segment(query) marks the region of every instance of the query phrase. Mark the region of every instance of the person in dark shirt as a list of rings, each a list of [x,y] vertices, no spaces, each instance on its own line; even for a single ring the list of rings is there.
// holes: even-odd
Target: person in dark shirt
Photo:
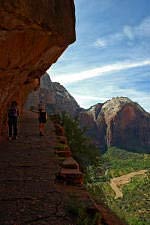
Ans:
[[[45,108],[40,108],[39,111],[39,126],[40,136],[44,136],[44,132],[45,126],[47,119],[47,114]]]
[[[18,121],[19,112],[17,107],[17,103],[16,101],[12,101],[10,108],[8,110],[8,132],[9,140],[12,140],[12,138],[15,139],[17,139],[18,129],[17,125]]]

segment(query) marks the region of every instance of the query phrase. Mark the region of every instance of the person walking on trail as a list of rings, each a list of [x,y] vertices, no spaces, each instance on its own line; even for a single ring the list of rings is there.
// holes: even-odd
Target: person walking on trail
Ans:
[[[39,126],[40,136],[44,136],[45,125],[47,120],[47,114],[45,108],[46,107],[43,107],[39,108]]]
[[[18,121],[19,113],[17,105],[17,102],[16,101],[12,101],[12,102],[9,109],[8,110],[8,135],[9,140],[16,139],[17,139],[18,129],[18,124],[17,126]]]

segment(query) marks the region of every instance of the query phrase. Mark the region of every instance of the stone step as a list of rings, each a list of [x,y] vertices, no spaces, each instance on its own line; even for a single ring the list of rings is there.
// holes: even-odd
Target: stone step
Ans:
[[[76,185],[80,185],[78,184],[82,185],[83,183],[83,176],[82,172],[81,172],[77,169],[71,169],[65,168],[61,168],[58,178],[68,184]]]
[[[63,144],[67,144],[67,138],[64,136],[57,136],[57,139],[59,143]]]
[[[55,147],[56,150],[59,151],[70,151],[70,147],[68,145],[64,144],[57,144]]]
[[[68,157],[68,158],[64,160],[62,164],[62,168],[63,168],[66,169],[64,168],[69,169],[77,169],[79,172],[79,165],[76,160],[75,161],[72,157]]]
[[[65,157],[66,158],[71,156],[71,154],[72,156],[71,151],[63,150],[56,150],[55,153],[60,157]]]
[[[60,125],[58,124],[54,124],[56,135],[60,136],[64,136],[65,134],[64,128]]]

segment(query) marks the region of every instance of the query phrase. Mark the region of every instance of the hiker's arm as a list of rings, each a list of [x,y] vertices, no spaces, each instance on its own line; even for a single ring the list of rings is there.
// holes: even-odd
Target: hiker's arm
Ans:
[[[39,111],[35,110],[30,110],[35,113],[39,113]]]
[[[18,108],[17,111],[17,116],[19,117],[20,114]]]

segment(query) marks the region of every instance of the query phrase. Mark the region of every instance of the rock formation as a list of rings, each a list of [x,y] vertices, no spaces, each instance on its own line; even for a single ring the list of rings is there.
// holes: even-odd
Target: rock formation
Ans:
[[[97,105],[84,112],[92,120],[93,117],[93,124],[96,124],[96,128],[98,133],[96,139],[98,141],[99,145],[103,150],[111,146],[115,146],[129,150],[134,152],[146,152],[150,153],[150,114],[145,111],[141,106],[133,102],[129,99],[125,97],[116,97],[106,102],[101,106]],[[90,130],[94,132],[93,128],[89,127]]]
[[[47,111],[50,115],[51,113],[55,114],[63,112],[67,112],[68,113],[72,116],[75,117],[80,109],[80,108],[77,102],[62,85],[56,82],[52,82],[50,79],[49,75],[46,73],[41,77],[40,82],[40,87],[36,90],[31,92],[25,105],[25,108],[28,109],[33,109],[38,110],[38,105],[41,104],[46,105]]]
[[[136,103],[132,102],[130,99],[122,97],[114,98],[103,105],[101,113],[104,116],[107,127],[106,135],[107,139],[107,146],[115,146],[133,151],[144,152],[149,152],[150,154],[150,114],[145,111],[144,110],[141,106]],[[100,120],[101,116],[100,114],[97,120],[98,124],[100,123],[99,118]]]
[[[29,0],[0,0],[0,22],[1,20],[0,29],[0,109],[1,107],[0,116],[0,127],[1,129],[6,116],[6,110],[10,102],[15,99],[19,102],[20,108],[30,90],[37,86],[39,78],[57,59],[67,47],[70,44],[75,41],[75,13],[73,0],[66,1],[58,0],[35,0],[37,1]]]
[[[102,115],[101,118],[99,120],[99,125],[97,122],[97,118],[99,115],[101,111],[103,104],[99,103],[95,105],[86,110],[84,110],[82,109],[78,115],[79,122],[81,127],[83,128],[84,127],[86,128],[86,132],[87,136],[89,136],[92,140],[95,145],[100,148],[103,153],[107,148],[106,141],[106,139],[105,141],[106,135],[106,125],[104,117]]]
[[[55,97],[55,112],[57,113],[61,112],[65,112],[69,113],[73,117],[77,115],[77,114],[80,109],[79,105],[78,104],[76,101],[69,93],[60,83],[55,82],[51,83],[53,84],[53,89],[55,94],[54,99]],[[49,106],[49,111],[51,107],[52,106]]]

